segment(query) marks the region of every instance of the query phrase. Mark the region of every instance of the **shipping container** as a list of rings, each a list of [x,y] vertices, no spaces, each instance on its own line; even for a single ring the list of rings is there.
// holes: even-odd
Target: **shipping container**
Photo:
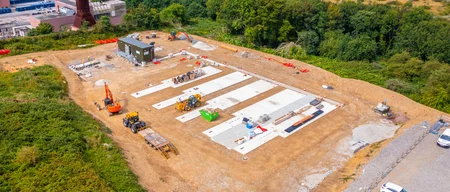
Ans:
[[[12,12],[10,8],[0,8],[0,14],[12,13],[10,12]]]

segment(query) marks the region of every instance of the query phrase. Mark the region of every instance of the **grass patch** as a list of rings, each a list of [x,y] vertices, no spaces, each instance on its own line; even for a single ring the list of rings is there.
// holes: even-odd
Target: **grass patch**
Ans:
[[[120,150],[107,135],[98,128],[103,126],[88,115],[67,96],[67,86],[62,75],[52,66],[42,66],[13,73],[0,72],[0,123],[0,180],[0,191],[144,191],[138,183],[137,178],[129,169]],[[112,147],[106,149],[102,146],[105,144]]]

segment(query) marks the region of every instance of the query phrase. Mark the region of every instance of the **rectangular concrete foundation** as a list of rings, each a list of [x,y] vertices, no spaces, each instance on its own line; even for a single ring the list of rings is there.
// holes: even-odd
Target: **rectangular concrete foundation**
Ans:
[[[223,145],[229,149],[233,149],[239,146],[234,141],[237,139],[248,135],[249,129],[243,124],[239,124],[211,138],[213,140]],[[268,114],[270,118],[270,120],[263,124],[259,124],[264,128],[269,129],[268,132],[273,132],[276,126],[273,125],[272,122],[279,117],[284,115],[291,111],[293,111],[309,104],[312,100],[316,99],[312,96],[305,96],[300,99],[296,100],[288,105]],[[241,147],[247,148],[251,148],[253,149],[259,147],[259,142],[251,142],[257,144],[253,146],[250,142],[246,142],[242,144],[241,143]],[[260,135],[258,135],[249,141],[255,140],[259,140]],[[256,116],[262,115],[265,111],[258,111]],[[239,152],[243,150],[237,151]],[[246,117],[248,116],[243,116]]]
[[[134,98],[139,98],[167,88],[170,87],[176,88],[185,85],[199,80],[222,72],[221,70],[215,68],[210,66],[207,66],[202,68],[205,73],[204,75],[192,80],[186,82],[175,84],[172,82],[172,78],[168,79],[162,81],[162,84],[157,85],[140,91],[131,94],[131,96],[136,97]]]
[[[225,88],[241,82],[246,80],[252,77],[240,72],[233,72],[233,73],[226,75],[191,88],[183,91],[185,93],[155,104],[153,105],[152,106],[159,110],[169,106],[173,105],[179,100],[183,100],[187,99],[190,95],[196,94],[200,94],[201,96],[205,96],[212,93]]]
[[[237,125],[235,121],[239,121],[241,123],[243,116],[254,120],[258,119],[260,115],[273,113],[275,111],[280,109],[301,98],[305,96],[305,95],[296,92],[288,89],[286,89],[269,97],[254,104],[232,114],[237,118],[233,118],[227,121],[209,129],[203,132],[210,137],[214,137],[216,135],[220,134],[220,133]]]
[[[177,117],[176,119],[182,122],[186,122],[200,116],[199,111],[204,108],[208,108],[219,109],[224,110],[238,104],[258,95],[267,91],[277,86],[277,85],[268,82],[263,80],[260,80],[255,82],[220,96],[213,99],[209,101],[207,101],[207,105],[203,106],[204,107],[197,108],[190,112],[181,116]]]

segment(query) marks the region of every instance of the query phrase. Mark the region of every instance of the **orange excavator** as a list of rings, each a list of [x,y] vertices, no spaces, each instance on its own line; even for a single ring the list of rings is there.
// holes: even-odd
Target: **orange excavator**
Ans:
[[[109,116],[111,116],[114,114],[120,114],[122,113],[121,106],[117,101],[115,103],[113,97],[113,96],[106,83],[105,81],[104,84],[106,95],[105,99],[103,100],[104,102],[105,108]]]
[[[188,40],[188,42],[192,43],[192,41],[187,33],[183,32],[179,32],[175,33],[175,31],[173,31],[169,34],[168,39],[169,41],[178,40],[179,40],[179,37],[177,37],[181,34],[184,34],[185,35],[187,40]]]

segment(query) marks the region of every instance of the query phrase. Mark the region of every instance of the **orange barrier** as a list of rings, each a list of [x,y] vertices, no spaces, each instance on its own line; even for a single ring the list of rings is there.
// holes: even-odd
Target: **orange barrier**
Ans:
[[[233,48],[228,46],[222,45],[219,46],[225,49],[227,49],[234,52],[238,52],[238,49]]]
[[[4,49],[2,50],[0,50],[0,55],[5,55],[10,53],[10,50]]]
[[[118,41],[118,38],[114,38],[110,39],[100,40],[95,40],[95,44],[103,44],[114,43]]]

